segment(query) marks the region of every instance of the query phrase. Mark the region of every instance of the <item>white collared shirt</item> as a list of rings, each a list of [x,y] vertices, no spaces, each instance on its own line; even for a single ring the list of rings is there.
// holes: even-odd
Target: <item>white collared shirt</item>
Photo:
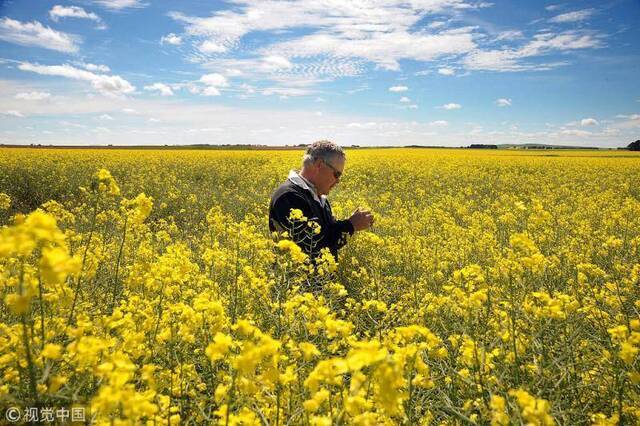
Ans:
[[[326,195],[322,195],[318,197],[316,189],[314,185],[296,171],[295,170],[291,170],[287,178],[293,183],[298,186],[308,190],[311,192],[315,200],[320,204],[323,209],[326,203]]]

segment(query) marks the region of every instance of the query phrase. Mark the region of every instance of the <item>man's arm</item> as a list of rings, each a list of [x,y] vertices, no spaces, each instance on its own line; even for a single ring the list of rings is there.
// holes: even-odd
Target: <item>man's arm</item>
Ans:
[[[326,245],[329,247],[334,247],[338,249],[344,246],[347,242],[346,235],[352,235],[355,231],[354,226],[350,220],[336,220],[331,211],[330,204],[326,204],[329,210],[331,221],[328,226],[329,230],[325,235],[326,241]]]

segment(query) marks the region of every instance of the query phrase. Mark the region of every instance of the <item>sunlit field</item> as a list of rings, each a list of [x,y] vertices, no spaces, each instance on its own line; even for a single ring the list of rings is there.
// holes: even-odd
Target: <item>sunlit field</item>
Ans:
[[[267,217],[270,194],[300,162],[303,151],[0,149],[0,407],[85,407],[97,424],[129,425],[198,424],[361,424],[611,425],[640,423],[640,155],[624,151],[565,151],[390,149],[348,150],[344,177],[330,196],[335,215],[343,219],[359,206],[371,209],[377,217],[373,230],[354,234],[336,262],[326,255],[314,266],[295,245],[269,235]]]

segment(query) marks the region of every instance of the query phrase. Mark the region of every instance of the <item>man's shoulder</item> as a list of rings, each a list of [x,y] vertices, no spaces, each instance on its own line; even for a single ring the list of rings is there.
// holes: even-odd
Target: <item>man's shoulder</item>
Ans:
[[[287,180],[277,187],[274,192],[273,192],[271,197],[272,201],[287,193],[296,192],[296,188],[291,181],[287,179]]]
[[[271,199],[269,211],[269,220],[271,232],[278,229],[278,223],[286,221],[289,216],[291,209],[301,209],[305,215],[311,215],[313,209],[310,197],[305,194],[303,189],[288,181],[278,187],[274,192]]]
[[[296,198],[300,197],[305,199],[308,198],[305,190],[287,179],[287,180],[278,187],[273,193],[271,197],[271,203],[273,204],[280,199]]]

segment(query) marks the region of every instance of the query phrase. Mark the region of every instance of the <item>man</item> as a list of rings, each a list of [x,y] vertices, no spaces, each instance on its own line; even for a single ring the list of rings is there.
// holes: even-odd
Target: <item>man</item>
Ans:
[[[306,150],[300,172],[290,171],[288,178],[272,195],[269,216],[269,226],[271,231],[288,231],[291,237],[305,252],[313,258],[317,256],[322,248],[328,248],[337,260],[338,249],[345,245],[347,236],[370,227],[375,222],[371,212],[358,209],[346,220],[336,220],[332,213],[327,195],[339,182],[344,170],[346,158],[342,148],[329,141],[319,141],[314,143]],[[305,222],[291,221],[290,214],[292,209],[301,210],[303,215],[320,226],[319,232]]]

